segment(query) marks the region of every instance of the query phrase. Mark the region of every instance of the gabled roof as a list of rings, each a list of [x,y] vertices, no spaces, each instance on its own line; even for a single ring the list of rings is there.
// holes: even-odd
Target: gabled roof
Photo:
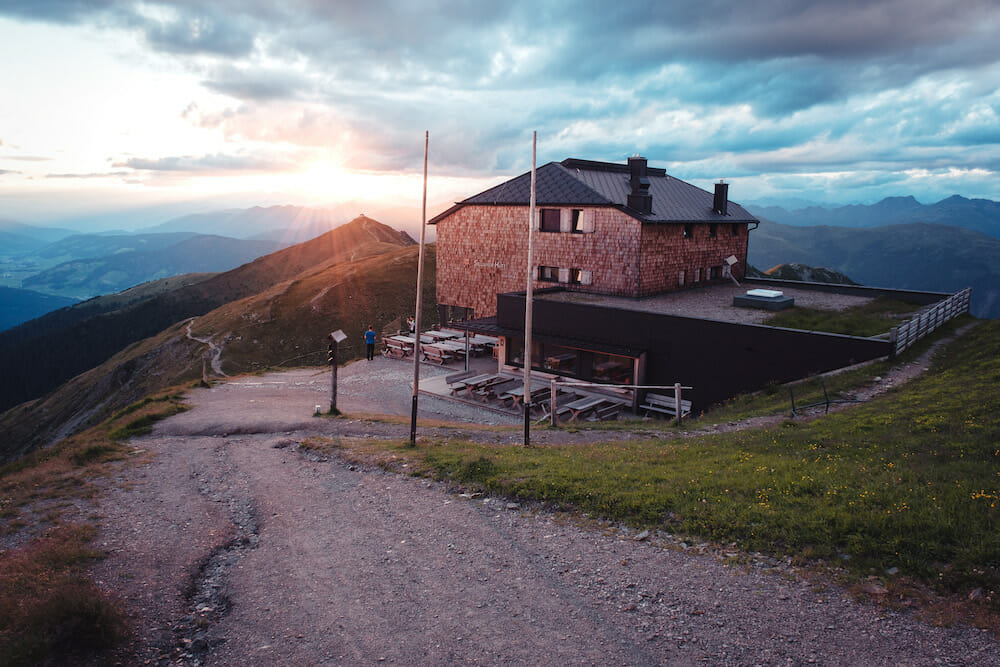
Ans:
[[[629,166],[620,164],[570,158],[561,162],[550,162],[536,169],[536,206],[608,206],[617,208],[646,223],[724,222],[758,222],[755,218],[738,204],[729,201],[727,215],[720,215],[713,210],[714,194],[668,175],[660,168],[646,168],[652,197],[652,212],[644,213],[627,207],[627,198],[631,191]],[[521,175],[462,201],[428,221],[433,225],[466,205],[527,206],[530,202],[530,172]]]

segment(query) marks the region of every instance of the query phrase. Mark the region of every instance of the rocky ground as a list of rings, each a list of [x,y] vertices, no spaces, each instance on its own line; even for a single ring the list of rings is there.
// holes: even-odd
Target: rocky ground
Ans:
[[[854,600],[845,590],[806,579],[787,563],[600,526],[590,526],[498,499],[455,494],[432,482],[309,454],[297,444],[314,434],[405,437],[409,426],[353,417],[333,419],[312,416],[316,405],[329,405],[329,372],[301,370],[230,380],[211,389],[190,391],[191,410],[160,423],[152,435],[131,441],[149,462],[122,469],[99,501],[100,542],[110,555],[94,569],[98,582],[121,598],[134,620],[135,640],[118,659],[129,664],[610,664],[1000,664],[1000,644],[992,634],[967,627],[932,627],[913,615]],[[409,414],[411,366],[379,358],[341,368],[338,406],[347,413]],[[505,419],[444,401],[421,397],[421,417],[455,420]],[[480,437],[518,438],[517,428]]]

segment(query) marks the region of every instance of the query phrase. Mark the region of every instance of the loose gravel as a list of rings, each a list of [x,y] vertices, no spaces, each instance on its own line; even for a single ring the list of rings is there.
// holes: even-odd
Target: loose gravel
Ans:
[[[835,585],[818,585],[787,563],[678,540],[663,534],[638,534],[614,526],[589,525],[502,499],[454,493],[436,483],[304,453],[297,445],[312,434],[398,435],[401,425],[354,418],[334,419],[313,417],[315,405],[329,405],[329,372],[298,370],[237,379],[189,395],[193,409],[160,422],[152,435],[131,441],[150,455],[148,463],[126,468],[100,499],[101,541],[110,555],[94,569],[99,583],[119,596],[133,616],[136,640],[118,659],[126,663],[218,665],[327,664],[665,664],[1000,665],[1000,642],[990,633],[964,626],[931,627],[914,614],[857,601]],[[338,403],[345,412],[409,415],[410,397],[406,365],[389,360],[361,361],[341,369]],[[467,407],[421,396],[421,417],[478,420]]]

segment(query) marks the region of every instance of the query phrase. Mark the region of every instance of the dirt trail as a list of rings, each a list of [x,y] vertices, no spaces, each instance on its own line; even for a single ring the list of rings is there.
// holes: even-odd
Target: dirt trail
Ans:
[[[134,615],[137,639],[125,661],[191,664],[626,664],[956,664],[1000,665],[1000,644],[989,633],[965,627],[934,628],[909,615],[857,602],[837,587],[814,587],[783,564],[726,565],[702,544],[677,548],[615,530],[588,529],[554,516],[534,514],[503,500],[455,496],[431,482],[306,456],[295,445],[311,433],[372,433],[382,426],[358,420],[314,418],[310,412],[328,391],[329,374],[295,371],[235,381],[189,395],[194,409],[161,422],[151,436],[131,441],[154,454],[147,465],[127,469],[102,499],[102,541],[111,555],[96,568],[98,581],[121,596]],[[407,406],[408,391],[377,386],[396,371],[391,360],[348,365],[341,388],[346,405],[371,406],[374,395],[391,411]],[[362,399],[343,388],[356,385],[378,391]],[[441,416],[452,414],[441,401]]]
[[[192,334],[192,328],[195,318],[193,318],[187,323],[186,335],[188,339],[207,345],[209,350],[204,357],[209,360],[213,372],[218,376],[226,377],[226,373],[223,372],[221,365],[221,358],[223,351],[223,347],[217,344],[212,341],[213,336],[205,337],[197,337]]]

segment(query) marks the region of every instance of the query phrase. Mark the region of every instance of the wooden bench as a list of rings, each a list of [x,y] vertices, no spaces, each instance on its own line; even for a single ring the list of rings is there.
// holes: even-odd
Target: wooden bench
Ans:
[[[383,355],[392,358],[403,358],[410,354],[413,345],[408,344],[396,337],[383,338]]]
[[[470,370],[468,371],[462,371],[455,373],[449,374],[445,376],[445,382],[447,385],[451,385],[459,381],[481,374],[480,371]]]
[[[624,406],[620,403],[614,402],[607,406],[598,408],[588,417],[588,421],[601,421],[616,420]]]
[[[651,393],[648,393],[645,398],[645,403],[639,407],[645,411],[647,418],[651,412],[667,415],[673,418],[677,418],[676,407],[676,401],[674,397]],[[681,400],[681,417],[689,415],[691,410],[691,401],[687,400]]]
[[[501,376],[493,380],[485,383],[477,387],[473,392],[484,402],[488,402],[489,400],[505,393],[507,389],[515,387],[519,381],[515,378]]]
[[[561,414],[569,413],[569,421],[575,421],[581,416],[592,410],[596,409],[602,406],[607,401],[603,397],[591,396],[585,396],[567,404],[563,408],[559,409],[557,414]]]
[[[492,377],[492,374],[480,374],[463,378],[453,383],[449,383],[449,388],[452,395],[457,395],[463,391],[471,391],[469,388]]]
[[[451,351],[442,348],[436,345],[421,345],[420,349],[423,357],[423,361],[429,361],[443,365],[456,357]]]
[[[524,403],[524,384],[521,385],[507,391],[500,395],[499,398],[504,401],[511,400],[510,408],[516,408]],[[541,399],[548,395],[550,391],[549,387],[544,386],[532,389],[531,394],[531,402],[533,406]]]

